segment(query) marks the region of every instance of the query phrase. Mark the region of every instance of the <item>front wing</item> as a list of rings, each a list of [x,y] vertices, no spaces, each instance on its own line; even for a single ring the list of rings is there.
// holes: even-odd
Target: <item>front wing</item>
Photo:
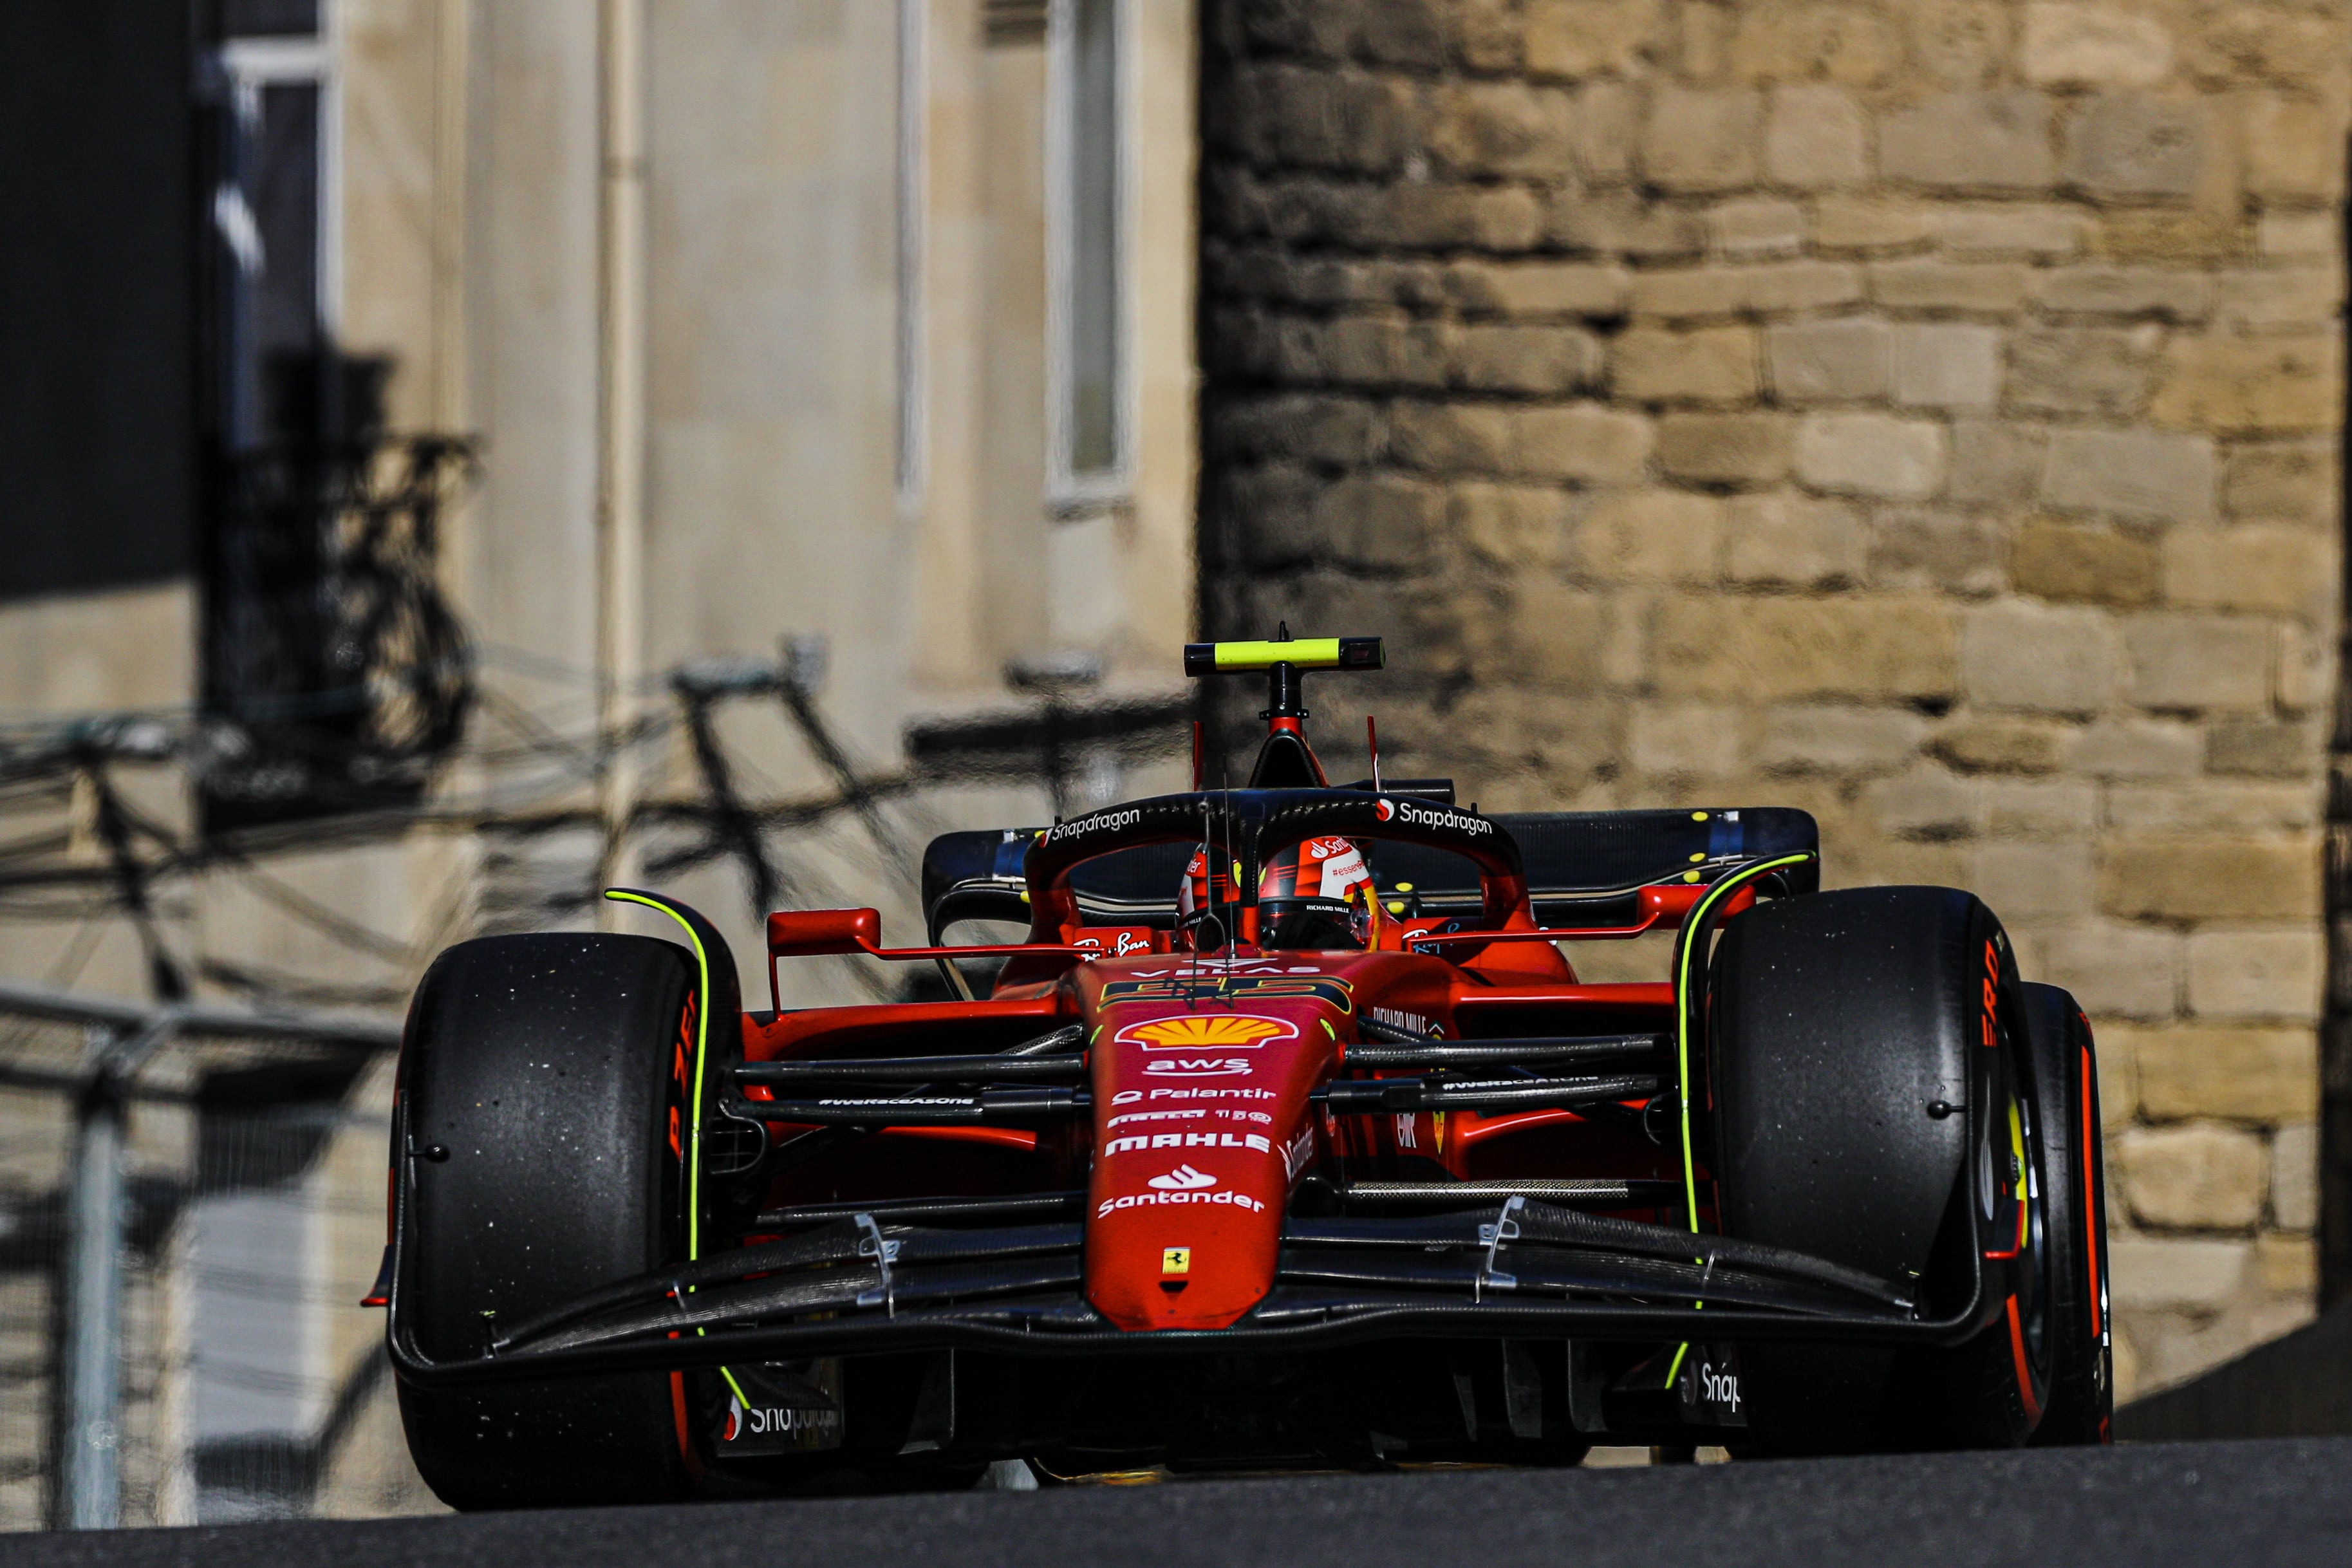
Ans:
[[[1963,1299],[1942,1305],[1915,1301],[1906,1288],[1787,1249],[1600,1216],[1515,1195],[1481,1209],[1401,1217],[1292,1219],[1286,1226],[1276,1279],[1258,1307],[1224,1330],[1133,1332],[1118,1330],[1080,1295],[1083,1224],[1070,1221],[961,1229],[892,1223],[867,1211],[845,1215],[789,1239],[727,1253],[595,1290],[524,1322],[490,1326],[472,1353],[429,1355],[416,1342],[403,1301],[399,1241],[390,1268],[389,1353],[403,1378],[427,1386],[953,1347],[1035,1357],[1303,1351],[1402,1337],[1953,1344],[1970,1337],[1997,1312],[2005,1291],[1979,1248]]]

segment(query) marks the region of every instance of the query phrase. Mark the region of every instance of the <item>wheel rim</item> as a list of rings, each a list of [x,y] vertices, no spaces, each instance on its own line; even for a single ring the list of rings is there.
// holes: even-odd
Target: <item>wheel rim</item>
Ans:
[[[2015,1034],[2005,1030],[2003,1063],[1997,1075],[2000,1090],[1995,1115],[1987,1121],[1983,1182],[2000,1193],[1999,1220],[2016,1228],[1995,1235],[2003,1250],[2013,1248],[2012,1297],[2020,1393],[2030,1417],[2037,1417],[2045,1402],[2052,1352],[2050,1256],[2046,1192],[2032,1152],[2037,1145],[2037,1119],[2015,1058]]]
[[[2038,1382],[2046,1381],[2050,1351],[2049,1303],[2050,1298],[2047,1199],[2030,1152],[2034,1145],[2032,1109],[2021,1097],[2011,1097],[2014,1134],[2011,1154],[2021,1173],[2019,1199],[2023,1208],[2019,1310],[2027,1358]]]

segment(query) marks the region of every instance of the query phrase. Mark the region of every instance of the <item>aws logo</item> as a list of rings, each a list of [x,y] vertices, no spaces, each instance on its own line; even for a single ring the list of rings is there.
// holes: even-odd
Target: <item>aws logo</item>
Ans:
[[[1128,1025],[1113,1038],[1121,1043],[1142,1045],[1146,1049],[1201,1051],[1234,1048],[1254,1049],[1270,1041],[1296,1037],[1297,1026],[1282,1020],[1250,1015],[1219,1013],[1182,1015]]]
[[[1239,1076],[1251,1076],[1255,1065],[1250,1058],[1240,1057],[1218,1058],[1179,1057],[1147,1060],[1143,1070],[1148,1076],[1190,1078]]]

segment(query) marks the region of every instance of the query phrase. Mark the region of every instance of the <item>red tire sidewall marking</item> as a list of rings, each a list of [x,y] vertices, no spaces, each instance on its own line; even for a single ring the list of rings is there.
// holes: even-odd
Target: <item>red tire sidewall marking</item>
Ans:
[[[2030,1426],[2038,1425],[2042,1415],[2042,1405],[2034,1391],[2016,1297],[2012,1294],[2007,1298],[2005,1309],[2017,1386]]]
[[[686,1157],[679,1105],[692,1093],[688,1062],[694,1043],[698,1005],[697,994],[690,988],[682,1011],[678,1037],[674,1047],[672,1078],[677,1089],[677,1101],[669,1109],[669,1142],[673,1154],[681,1166],[681,1185]],[[669,1375],[671,1404],[676,1438],[682,1461],[691,1479],[699,1482],[705,1468],[692,1439],[684,1372],[673,1371]]]
[[[2082,1142],[2083,1203],[2085,1230],[2085,1253],[2089,1284],[2089,1303],[2094,1340],[2104,1344],[2107,1333],[2100,1268],[2101,1205],[2104,1200],[2097,1179],[2100,1129],[2097,1124],[2093,1057],[2089,1050],[2081,1052],[2081,1069],[2083,1114]]]
[[[669,1375],[672,1411],[677,1439],[682,1459],[691,1479],[698,1482],[703,1473],[703,1465],[692,1441],[683,1371],[673,1371]]]
[[[2016,1296],[2013,1292],[2006,1298],[2004,1309],[2011,1352],[2013,1375],[2030,1428],[2040,1424],[2042,1405],[2036,1394]],[[1997,1010],[2000,960],[1997,946],[1989,940],[1984,947],[1985,973],[1981,984],[1980,1038],[1984,1046],[1998,1048]],[[2008,1254],[1987,1254],[1988,1258],[2021,1257],[2030,1222],[2023,1197],[2020,1196],[2019,1238]]]

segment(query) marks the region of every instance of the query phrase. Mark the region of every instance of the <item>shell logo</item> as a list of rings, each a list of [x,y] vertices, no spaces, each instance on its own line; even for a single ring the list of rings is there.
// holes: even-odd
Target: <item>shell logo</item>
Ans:
[[[1192,1050],[1209,1048],[1254,1048],[1270,1040],[1290,1038],[1297,1034],[1295,1026],[1280,1020],[1254,1016],[1218,1013],[1181,1015],[1128,1026],[1114,1037],[1120,1042],[1143,1045],[1146,1048],[1160,1050]]]

